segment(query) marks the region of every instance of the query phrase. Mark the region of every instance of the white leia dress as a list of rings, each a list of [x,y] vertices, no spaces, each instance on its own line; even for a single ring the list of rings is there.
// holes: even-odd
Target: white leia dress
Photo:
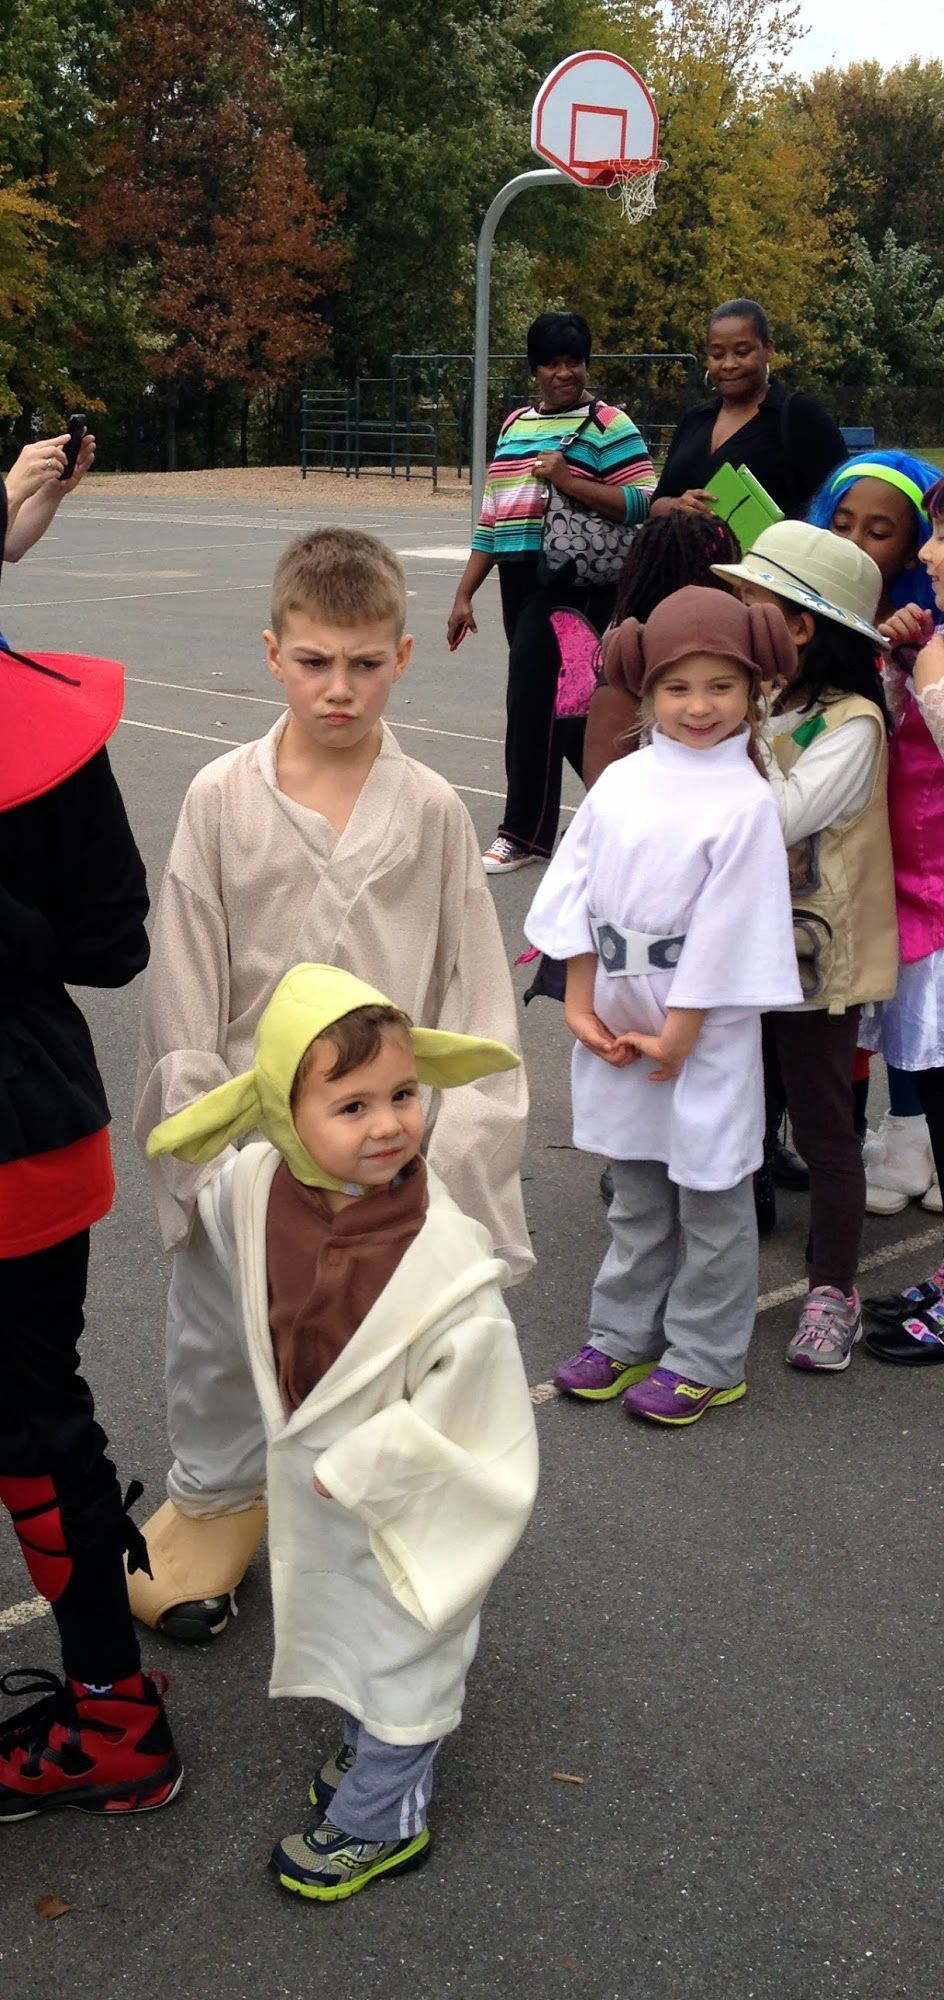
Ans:
[[[694,750],[654,730],[651,745],[608,767],[583,802],[547,870],[524,925],[530,942],[560,960],[596,951],[595,1011],[611,1032],[660,1033],[668,1006],[709,1010],[693,1050],[674,1082],[653,1083],[651,1059],[616,1068],[577,1043],[571,1059],[575,1146],[614,1161],[662,1161],[672,1182],[706,1192],[732,1188],[761,1164],[764,1120],[760,1012],[800,1003],[785,845],[773,792],[748,757],[746,729],[708,750]],[[644,974],[608,971],[596,945],[599,925],[671,940],[676,963]]]

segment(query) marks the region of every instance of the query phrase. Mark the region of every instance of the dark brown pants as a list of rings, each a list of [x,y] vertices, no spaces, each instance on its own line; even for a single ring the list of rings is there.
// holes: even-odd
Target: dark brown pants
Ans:
[[[852,1077],[860,1014],[857,1006],[838,1017],[821,1010],[773,1013],[767,1017],[774,1036],[794,1142],[810,1171],[811,1233],[810,1284],[835,1286],[846,1294],[853,1291],[865,1210],[865,1177],[861,1143],[855,1129]]]

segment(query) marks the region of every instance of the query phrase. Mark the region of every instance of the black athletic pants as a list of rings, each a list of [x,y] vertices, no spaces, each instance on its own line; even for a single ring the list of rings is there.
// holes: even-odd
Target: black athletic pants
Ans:
[[[581,777],[586,718],[557,719],[553,713],[561,658],[549,616],[554,608],[567,607],[581,611],[601,635],[610,619],[616,587],[594,588],[538,585],[536,558],[502,562],[498,565],[504,627],[509,646],[505,749],[507,796],[500,831],[520,846],[543,857],[551,855],[557,834],[564,758]]]
[[[64,1670],[72,1677],[101,1686],[134,1673],[141,1663],[128,1603],[122,1560],[130,1532],[114,1467],[106,1454],[107,1439],[95,1420],[92,1394],[79,1372],[78,1344],[83,1330],[90,1233],[86,1230],[34,1255],[0,1261],[0,1496],[11,1514],[32,1579],[40,1593],[50,1600],[60,1633]]]

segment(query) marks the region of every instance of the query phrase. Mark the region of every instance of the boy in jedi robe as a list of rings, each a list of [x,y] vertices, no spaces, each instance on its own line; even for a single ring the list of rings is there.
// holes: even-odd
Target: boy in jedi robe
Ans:
[[[319,1809],[308,1831],[280,1841],[270,1862],[283,1886],[316,1901],[338,1901],[380,1876],[416,1867],[429,1850],[426,1816],[438,1743],[457,1727],[484,1594],[524,1531],[537,1489],[537,1446],[533,1413],[515,1332],[499,1289],[508,1274],[482,1225],[463,1215],[421,1155],[424,1122],[419,1083],[445,1088],[514,1069],[519,1059],[500,1044],[413,1027],[380,993],[335,966],[300,965],[284,977],[258,1023],[254,1067],[156,1128],[147,1151],[201,1163],[226,1153],[226,1164],[201,1195],[201,1214],[218,1256],[234,1270],[241,1326],[266,1433],[275,1647],[271,1693],[322,1696],[342,1709],[343,1742],[314,1778],[309,1797]],[[234,1152],[232,1143],[257,1126],[267,1139]]]
[[[404,755],[382,714],[410,659],[404,572],[394,553],[371,535],[331,527],[301,536],[286,547],[274,576],[267,658],[288,705],[266,736],[217,758],[197,774],[184,801],[159,898],[143,1001],[135,1129],[142,1146],[152,1126],[247,1067],[259,1017],[282,974],[300,960],[328,961],[371,979],[419,1024],[460,1032],[472,1028],[517,1048],[514,996],[500,932],[469,813],[444,778]],[[226,1629],[232,1597],[264,1529],[264,1443],[255,1397],[236,1334],[230,1279],[213,1252],[196,1204],[201,1189],[219,1168],[162,1161],[154,1178],[164,1246],[174,1252],[167,1311],[168,1426],[172,1453],[167,1500],[145,1527],[153,1576],[128,1579],[133,1612],[174,1639],[208,1640]],[[428,1106],[428,1160],[461,1206],[486,1226],[515,1279],[533,1265],[518,1174],[526,1136],[527,1090],[521,1067]]]

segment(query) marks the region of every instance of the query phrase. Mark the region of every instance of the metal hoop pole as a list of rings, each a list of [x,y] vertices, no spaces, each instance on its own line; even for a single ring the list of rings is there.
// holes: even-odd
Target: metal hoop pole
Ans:
[[[544,168],[523,173],[505,184],[492,201],[485,215],[479,235],[476,256],[476,277],[471,474],[472,506],[472,531],[477,526],[485,483],[487,443],[487,405],[490,315],[491,255],[497,224],[511,201],[528,187],[551,184],[568,184],[568,177],[556,168]]]

